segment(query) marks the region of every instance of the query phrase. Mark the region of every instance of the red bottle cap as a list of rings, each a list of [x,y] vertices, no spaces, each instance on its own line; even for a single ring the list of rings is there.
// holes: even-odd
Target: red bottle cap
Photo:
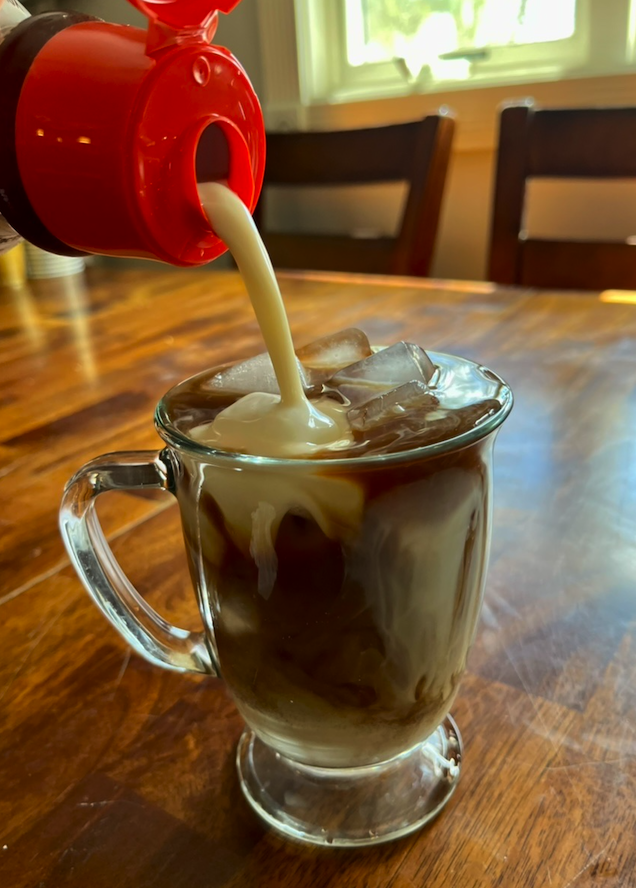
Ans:
[[[15,117],[15,149],[22,185],[37,219],[62,244],[76,251],[153,258],[181,266],[204,265],[227,249],[211,227],[198,198],[197,183],[223,178],[252,211],[262,188],[265,153],[265,131],[259,102],[243,68],[225,48],[209,44],[220,11],[229,12],[240,0],[130,0],[151,19],[149,32],[93,20],[67,27],[46,42],[34,57],[21,85]]]
[[[129,0],[133,5],[148,17],[151,22],[165,26],[176,32],[200,32],[204,33],[213,26],[216,19],[217,12],[229,13],[237,6],[240,0],[217,0],[211,4],[209,0]]]

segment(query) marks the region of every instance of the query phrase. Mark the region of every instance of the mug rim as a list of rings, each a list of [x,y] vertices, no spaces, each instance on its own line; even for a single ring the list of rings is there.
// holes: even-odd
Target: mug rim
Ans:
[[[480,424],[455,437],[409,449],[386,453],[366,453],[343,457],[268,457],[216,449],[199,443],[171,425],[165,403],[167,395],[177,387],[200,374],[195,374],[178,383],[165,393],[157,405],[154,416],[155,426],[163,441],[178,452],[186,452],[206,462],[220,462],[275,468],[290,467],[322,469],[406,462],[460,450],[485,438],[500,427],[512,410],[514,399],[511,387],[501,377],[484,365],[449,353],[429,351],[429,354],[458,359],[496,377],[502,383],[501,409]]]

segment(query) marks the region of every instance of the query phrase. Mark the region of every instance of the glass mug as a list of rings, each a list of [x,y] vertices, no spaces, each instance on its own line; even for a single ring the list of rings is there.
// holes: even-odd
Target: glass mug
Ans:
[[[480,609],[489,552],[493,445],[498,429],[512,408],[512,391],[489,371],[478,367],[485,383],[500,382],[500,410],[458,437],[403,452],[328,459],[276,459],[210,450],[185,435],[171,410],[179,385],[159,403],[154,419],[166,447],[160,452],[112,453],[87,463],[67,484],[60,513],[61,532],[77,573],[101,610],[136,651],[157,666],[222,676],[247,726],[238,745],[237,766],[243,794],[261,817],[286,836],[315,844],[342,846],[368,845],[406,835],[430,820],[450,798],[460,775],[462,746],[458,729],[449,714],[474,636]],[[115,562],[93,508],[95,498],[106,491],[156,487],[172,493],[178,501],[190,569],[204,629],[196,633],[171,626],[142,599]]]

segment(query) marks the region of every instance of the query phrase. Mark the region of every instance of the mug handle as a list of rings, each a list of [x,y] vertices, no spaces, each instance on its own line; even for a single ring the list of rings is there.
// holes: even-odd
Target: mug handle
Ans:
[[[85,587],[103,613],[131,646],[153,664],[178,671],[217,674],[203,632],[194,632],[176,627],[164,620],[141,596],[128,579],[115,559],[105,538],[94,507],[95,499],[104,492],[140,489],[163,489],[175,495],[172,471],[168,460],[163,459],[165,452],[142,451],[115,453],[101,456],[85,464],[66,485],[60,511],[60,530],[70,558]]]

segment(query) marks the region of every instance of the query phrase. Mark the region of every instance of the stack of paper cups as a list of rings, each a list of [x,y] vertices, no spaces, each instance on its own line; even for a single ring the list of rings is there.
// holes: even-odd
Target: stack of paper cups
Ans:
[[[26,246],[27,274],[30,279],[37,279],[52,278],[82,273],[85,269],[85,257],[68,257],[49,253],[27,243]]]

